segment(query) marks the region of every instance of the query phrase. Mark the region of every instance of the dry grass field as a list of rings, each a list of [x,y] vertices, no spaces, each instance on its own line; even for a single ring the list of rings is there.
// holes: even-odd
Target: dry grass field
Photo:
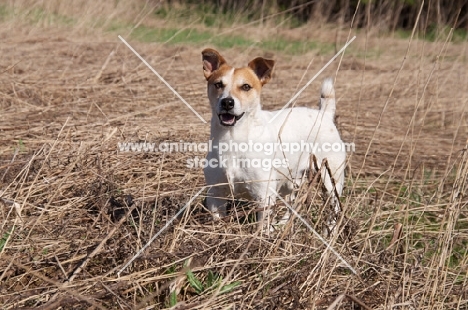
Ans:
[[[260,25],[237,22],[214,30],[192,20],[175,20],[153,14],[158,1],[77,1],[69,2],[6,1],[0,8],[0,299],[1,309],[35,308],[40,309],[336,309],[468,309],[468,59],[468,42],[451,40],[448,32],[429,42],[418,31],[412,39],[375,29],[351,29],[347,26],[308,24],[293,28],[269,23]],[[268,236],[253,222],[244,219],[251,210],[247,204],[232,209],[229,218],[215,222],[204,208],[202,191],[172,223],[173,216],[205,185],[202,170],[187,168],[187,160],[196,156],[204,159],[205,152],[135,152],[118,150],[119,142],[207,142],[210,125],[202,123],[116,36],[124,37],[206,121],[211,118],[201,63],[201,50],[206,47],[217,47],[230,63],[240,66],[259,55],[277,60],[274,78],[262,91],[264,109],[280,109],[346,42],[348,36],[358,36],[342,56],[332,63],[299,98],[295,105],[314,107],[318,104],[320,84],[325,77],[336,76],[337,125],[345,142],[355,142],[355,152],[349,154],[346,185],[342,201],[344,211],[339,223],[340,234],[327,241],[355,269],[356,275],[296,218]],[[319,184],[309,183],[301,188],[295,205],[299,213],[319,231],[327,208]],[[185,37],[148,38],[149,29],[165,28],[178,28]],[[129,266],[121,270],[167,223],[169,224]],[[222,40],[242,35],[245,40],[227,47]],[[194,35],[208,32],[213,37],[194,39]],[[285,207],[279,202],[273,211],[279,213]],[[277,42],[271,47],[260,42]]]

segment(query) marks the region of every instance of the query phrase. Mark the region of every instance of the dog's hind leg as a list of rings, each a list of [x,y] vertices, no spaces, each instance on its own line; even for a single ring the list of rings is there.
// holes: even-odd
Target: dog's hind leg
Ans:
[[[326,226],[323,231],[324,235],[328,236],[332,234],[336,227],[337,219],[341,211],[341,207],[340,196],[341,196],[344,184],[344,170],[345,160],[339,161],[332,161],[324,160],[322,163],[321,172],[321,176],[328,194],[330,203],[333,209],[331,214],[327,217]]]

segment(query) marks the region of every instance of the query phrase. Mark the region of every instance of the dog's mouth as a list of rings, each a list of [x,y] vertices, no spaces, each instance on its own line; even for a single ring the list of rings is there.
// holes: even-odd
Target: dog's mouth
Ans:
[[[238,116],[227,113],[225,113],[219,114],[219,117],[221,125],[226,126],[233,126],[235,125],[237,121],[241,119],[245,113],[245,112]]]

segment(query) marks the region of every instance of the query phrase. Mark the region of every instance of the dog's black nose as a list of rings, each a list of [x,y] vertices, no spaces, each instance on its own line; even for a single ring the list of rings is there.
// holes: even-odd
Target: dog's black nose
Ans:
[[[234,108],[234,99],[232,98],[225,98],[221,100],[221,105],[222,109],[226,110],[230,110]]]

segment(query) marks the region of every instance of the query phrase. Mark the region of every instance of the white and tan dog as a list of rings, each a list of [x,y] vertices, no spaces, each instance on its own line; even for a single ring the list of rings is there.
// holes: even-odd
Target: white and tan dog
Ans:
[[[285,109],[277,115],[278,111],[264,111],[261,107],[260,94],[263,86],[271,79],[274,61],[259,57],[249,62],[247,67],[235,68],[227,64],[224,58],[215,49],[205,49],[202,53],[204,75],[207,81],[207,91],[212,110],[211,131],[212,148],[207,156],[208,165],[204,170],[207,185],[212,185],[207,194],[206,205],[215,217],[226,216],[226,203],[229,196],[258,202],[261,210],[265,210],[276,202],[276,193],[285,196],[291,194],[295,185],[300,183],[304,174],[309,168],[310,153],[302,151],[292,152],[292,144],[305,146],[314,144],[315,148],[311,152],[316,156],[319,166],[326,157],[334,182],[330,178],[327,169],[321,169],[321,176],[336,211],[340,211],[339,198],[343,190],[346,150],[332,151],[330,145],[342,143],[339,133],[334,123],[335,107],[335,95],[332,81],[328,79],[323,83],[319,110],[301,107]],[[257,220],[263,220],[263,211],[257,212]],[[271,152],[271,145],[275,146],[275,152]],[[281,149],[276,148],[280,143]]]

